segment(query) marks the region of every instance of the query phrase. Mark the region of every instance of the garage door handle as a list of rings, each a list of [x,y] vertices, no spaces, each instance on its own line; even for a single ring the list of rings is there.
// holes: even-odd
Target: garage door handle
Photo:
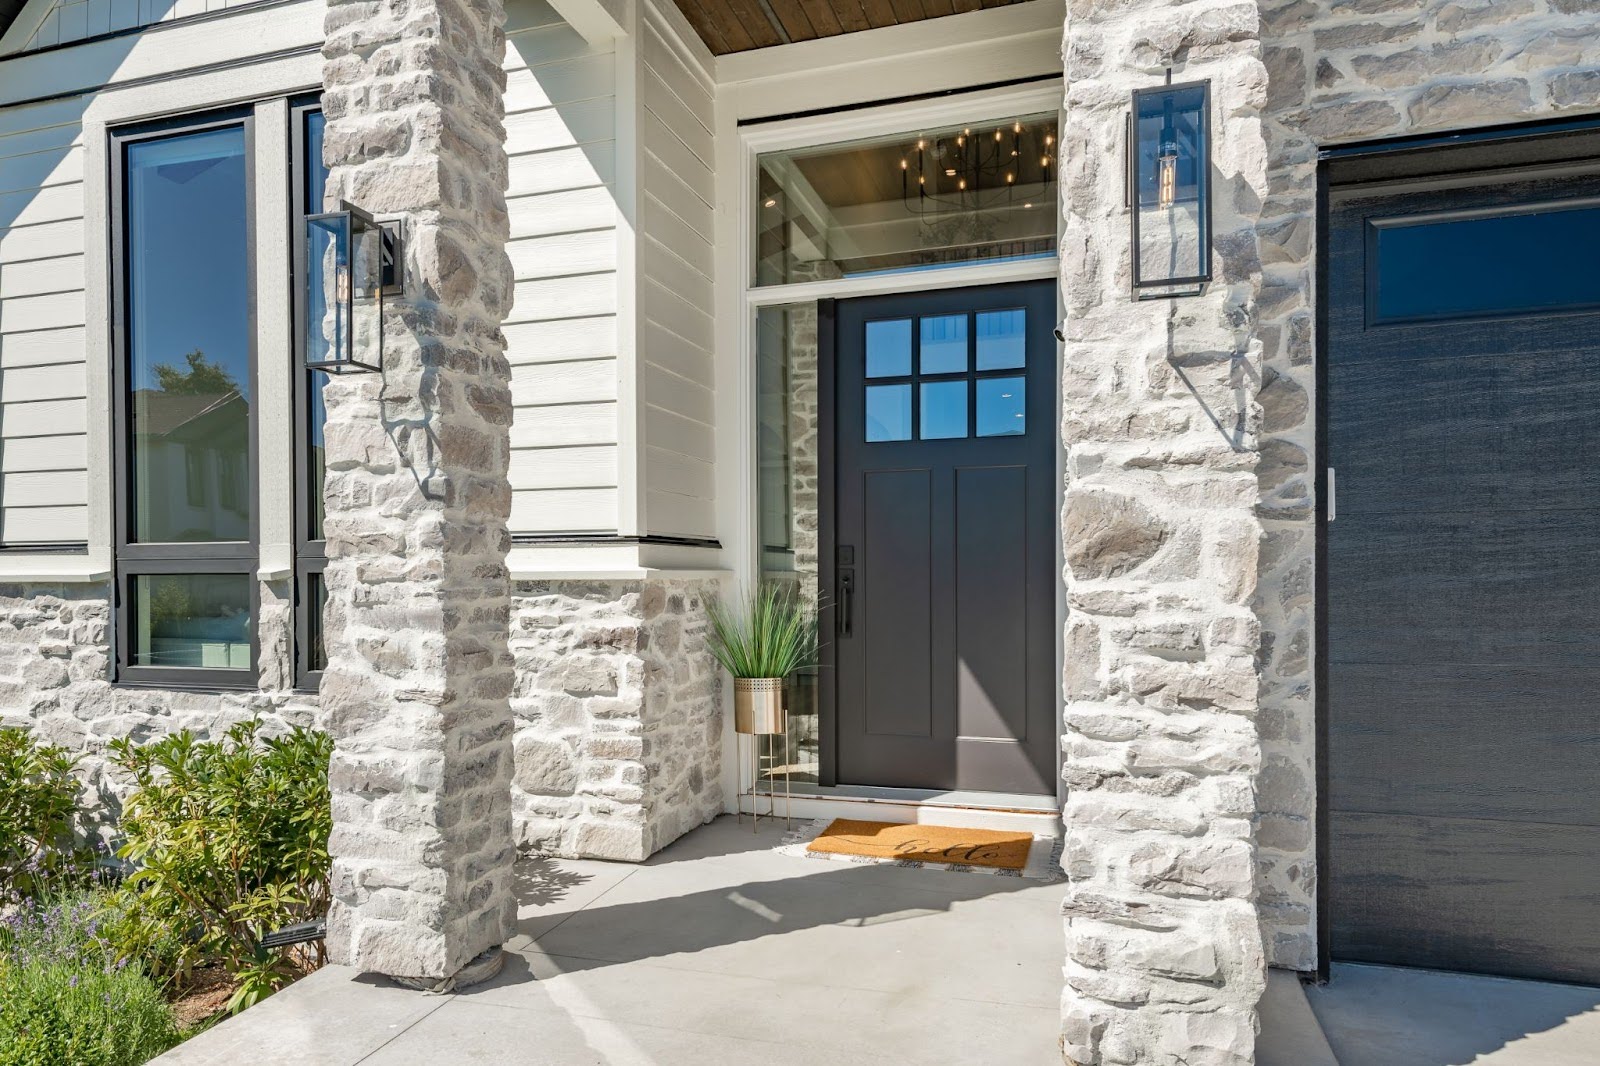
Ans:
[[[1330,467],[1327,470],[1326,484],[1327,498],[1327,522],[1332,523],[1336,517],[1336,482],[1335,477],[1336,473],[1334,468]]]

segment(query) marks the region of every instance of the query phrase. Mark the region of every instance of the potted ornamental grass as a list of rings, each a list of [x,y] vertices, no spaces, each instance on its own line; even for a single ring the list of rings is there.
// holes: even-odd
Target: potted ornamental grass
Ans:
[[[798,668],[812,664],[815,651],[815,634],[808,610],[793,592],[775,584],[764,584],[738,604],[715,602],[708,607],[711,625],[710,648],[717,660],[735,679],[735,730],[744,734],[780,734],[786,731],[784,680]]]

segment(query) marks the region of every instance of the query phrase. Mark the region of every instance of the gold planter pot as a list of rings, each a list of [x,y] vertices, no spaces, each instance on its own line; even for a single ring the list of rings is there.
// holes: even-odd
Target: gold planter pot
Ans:
[[[784,681],[780,678],[735,678],[735,729],[739,734],[758,735],[785,734],[787,727],[784,699]]]

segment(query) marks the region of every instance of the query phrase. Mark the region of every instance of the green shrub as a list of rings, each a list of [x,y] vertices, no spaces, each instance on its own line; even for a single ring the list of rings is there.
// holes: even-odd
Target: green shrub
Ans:
[[[103,890],[71,892],[51,899],[28,901],[0,922],[0,1066],[117,1066],[142,1063],[179,1042],[175,1021],[157,986],[128,958],[121,956],[107,933],[108,921],[115,922],[114,893]]]
[[[80,881],[94,868],[94,852],[78,843],[73,829],[80,784],[72,771],[76,760],[62,747],[36,743],[24,729],[0,728],[0,904],[13,903],[40,895],[52,887]]]
[[[321,943],[280,953],[259,947],[260,937],[276,928],[322,916],[328,907],[330,863],[326,846],[332,823],[327,774],[333,743],[326,734],[301,728],[279,738],[258,738],[259,722],[238,724],[219,741],[199,741],[186,730],[138,747],[124,740],[111,745],[113,760],[133,777],[136,789],[125,804],[121,828],[127,841],[118,854],[136,866],[121,890],[120,917],[112,936],[124,954],[141,958],[158,979],[182,978],[199,964],[219,962],[240,982],[230,1009],[246,1008],[304,970],[323,962]]]
[[[157,986],[136,968],[105,970],[96,967],[58,963],[22,963],[0,962],[0,1066],[138,1066],[180,1042],[174,1019]]]

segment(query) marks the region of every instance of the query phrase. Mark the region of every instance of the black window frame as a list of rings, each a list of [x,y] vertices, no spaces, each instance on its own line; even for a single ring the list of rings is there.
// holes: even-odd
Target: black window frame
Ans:
[[[322,111],[320,93],[289,100],[291,296],[291,359],[294,454],[294,559],[293,592],[295,688],[311,691],[319,689],[323,672],[313,662],[314,639],[321,624],[313,585],[322,580],[327,561],[325,539],[310,536],[313,512],[311,466],[311,394],[314,371],[305,368],[306,304],[303,280],[307,272],[304,218],[323,210],[323,204],[307,204],[309,169],[307,128],[309,117]]]
[[[130,495],[133,474],[130,423],[128,322],[131,303],[128,266],[127,155],[130,145],[232,127],[242,128],[245,151],[245,240],[248,354],[251,397],[259,398],[258,273],[256,268],[255,107],[247,105],[114,128],[110,130],[111,348],[113,474],[115,681],[120,685],[176,689],[251,690],[258,686],[260,666],[259,504],[260,418],[250,419],[248,491],[252,502],[248,540],[219,542],[135,542],[132,535],[134,517]],[[245,574],[250,592],[249,669],[133,665],[131,657],[133,582],[140,577],[174,574]]]

